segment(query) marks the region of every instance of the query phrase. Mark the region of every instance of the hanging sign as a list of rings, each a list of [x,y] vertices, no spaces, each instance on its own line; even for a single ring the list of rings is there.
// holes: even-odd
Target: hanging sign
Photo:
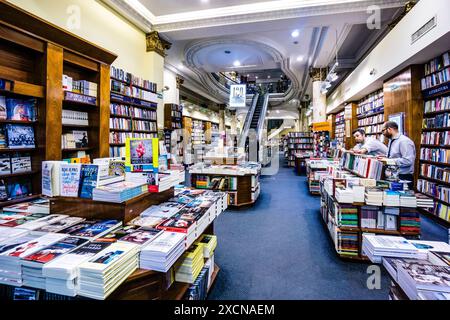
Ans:
[[[230,90],[230,101],[229,106],[232,108],[241,108],[246,107],[246,85],[231,85]]]
[[[328,121],[327,122],[313,123],[313,132],[330,131],[331,131],[330,124]]]

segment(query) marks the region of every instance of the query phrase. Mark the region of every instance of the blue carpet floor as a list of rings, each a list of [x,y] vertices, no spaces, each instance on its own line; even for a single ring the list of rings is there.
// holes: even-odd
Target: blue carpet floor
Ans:
[[[261,195],[255,206],[241,210],[228,210],[215,222],[215,229],[219,242],[214,259],[221,269],[208,299],[214,300],[293,300],[316,299],[325,300],[329,299],[350,300],[388,300],[390,279],[382,267],[381,290],[368,290],[366,283],[368,278],[367,269],[370,265],[366,264],[344,261],[337,257],[331,240],[320,216],[320,199],[309,195],[305,177],[296,176],[291,168],[280,168],[279,174],[271,177],[261,177]],[[423,239],[448,241],[448,231],[427,219],[423,219]]]

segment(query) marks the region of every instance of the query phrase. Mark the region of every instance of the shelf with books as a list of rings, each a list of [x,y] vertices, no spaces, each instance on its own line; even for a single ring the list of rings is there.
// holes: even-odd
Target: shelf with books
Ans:
[[[62,152],[69,152],[86,151],[90,151],[94,148],[89,147],[85,147],[87,148],[72,148],[62,149]]]
[[[182,105],[170,104],[165,104],[164,109],[165,107],[164,114],[164,125],[165,129],[174,130],[178,129],[182,129],[183,120],[182,122],[183,114],[183,107]]]
[[[450,187],[450,182],[448,182],[441,180],[428,177],[420,175],[419,178],[420,179],[422,179],[430,181],[438,184],[441,185],[448,187]]]
[[[288,167],[295,167],[296,163],[296,155],[304,155],[305,157],[303,159],[311,155],[313,150],[313,142],[312,133],[306,132],[289,132],[285,137],[285,156],[288,162]]]
[[[38,174],[42,171],[38,170],[33,170],[31,171],[18,173],[10,174],[3,174],[5,175],[0,174],[0,179],[14,178],[15,177],[32,176]]]
[[[435,165],[439,166],[450,167],[450,163],[440,162],[438,162],[426,160],[421,159],[420,162],[422,163]]]

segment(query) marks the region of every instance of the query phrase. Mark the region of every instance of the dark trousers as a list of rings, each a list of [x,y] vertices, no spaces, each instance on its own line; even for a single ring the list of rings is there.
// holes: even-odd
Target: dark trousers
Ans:
[[[414,186],[414,175],[412,174],[399,174],[400,181],[401,180],[410,181],[410,183],[408,183],[408,186],[409,190],[413,190]]]

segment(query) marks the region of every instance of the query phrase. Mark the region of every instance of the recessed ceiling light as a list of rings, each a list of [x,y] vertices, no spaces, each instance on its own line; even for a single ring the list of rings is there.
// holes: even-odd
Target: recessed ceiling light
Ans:
[[[269,75],[266,77],[269,79],[272,77]]]
[[[258,79],[258,76],[256,76],[255,79]]]
[[[291,35],[293,38],[297,38],[300,34],[299,30],[294,30],[291,34]]]
[[[298,56],[297,58],[297,62],[302,62],[304,59],[304,57],[302,56]]]
[[[224,53],[227,54],[231,54],[231,51],[229,50],[225,50]]]
[[[208,0],[201,0],[202,3],[208,3],[210,1]]]
[[[241,66],[241,65],[240,61],[236,60],[237,61],[234,61],[233,65],[235,66],[233,67],[237,67]]]
[[[280,112],[280,110],[276,110],[276,113],[279,114]]]

